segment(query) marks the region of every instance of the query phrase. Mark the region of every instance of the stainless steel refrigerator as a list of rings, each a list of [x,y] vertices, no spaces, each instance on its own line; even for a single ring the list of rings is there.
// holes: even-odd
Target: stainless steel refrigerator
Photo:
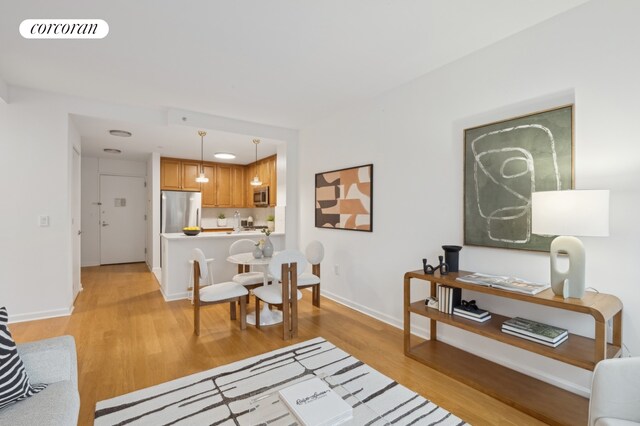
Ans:
[[[175,191],[162,191],[161,200],[161,233],[177,233],[182,232],[183,228],[191,226],[200,226],[201,218],[201,193],[197,192]]]

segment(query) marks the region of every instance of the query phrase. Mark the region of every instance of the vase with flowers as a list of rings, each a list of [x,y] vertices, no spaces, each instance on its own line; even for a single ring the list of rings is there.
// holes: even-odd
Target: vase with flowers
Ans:
[[[262,229],[262,233],[266,234],[265,235],[265,238],[262,250],[264,257],[272,257],[274,250],[273,244],[272,243],[269,237],[272,231],[267,228],[268,229]]]

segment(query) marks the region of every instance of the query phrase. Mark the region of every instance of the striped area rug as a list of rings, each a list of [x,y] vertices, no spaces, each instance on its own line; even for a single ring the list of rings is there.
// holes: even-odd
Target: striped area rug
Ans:
[[[95,426],[120,425],[239,425],[267,424],[271,426],[296,424],[291,419],[273,418],[258,418],[251,410],[251,402],[260,396],[309,378],[314,375],[327,376],[331,383],[339,384],[354,396],[345,400],[354,406],[354,417],[358,419],[358,424],[377,426],[386,424],[403,425],[461,425],[465,423],[452,414],[380,373],[322,338],[317,338],[257,356],[96,403]]]

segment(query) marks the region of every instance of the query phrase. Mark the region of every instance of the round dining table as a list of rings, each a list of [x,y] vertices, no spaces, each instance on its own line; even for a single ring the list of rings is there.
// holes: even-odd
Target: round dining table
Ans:
[[[229,256],[226,260],[231,263],[245,265],[258,266],[263,268],[264,279],[263,280],[263,285],[267,287],[269,279],[268,266],[273,257],[269,257],[255,258],[252,253],[241,253]],[[265,303],[260,314],[260,326],[265,326],[277,324],[283,322],[282,311],[272,311],[267,303]],[[246,322],[254,326],[256,323],[255,312],[247,313]]]

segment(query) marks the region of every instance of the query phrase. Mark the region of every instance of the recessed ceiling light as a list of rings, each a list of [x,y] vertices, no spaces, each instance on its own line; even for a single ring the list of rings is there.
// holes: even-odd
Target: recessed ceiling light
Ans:
[[[122,151],[118,149],[112,148],[107,148],[103,149],[104,152],[114,154],[120,154]]]
[[[236,155],[231,153],[223,152],[218,152],[214,154],[214,157],[220,159],[232,159],[236,158]]]
[[[132,133],[128,131],[122,130],[109,130],[109,133],[114,136],[123,137],[131,137],[132,135]]]

